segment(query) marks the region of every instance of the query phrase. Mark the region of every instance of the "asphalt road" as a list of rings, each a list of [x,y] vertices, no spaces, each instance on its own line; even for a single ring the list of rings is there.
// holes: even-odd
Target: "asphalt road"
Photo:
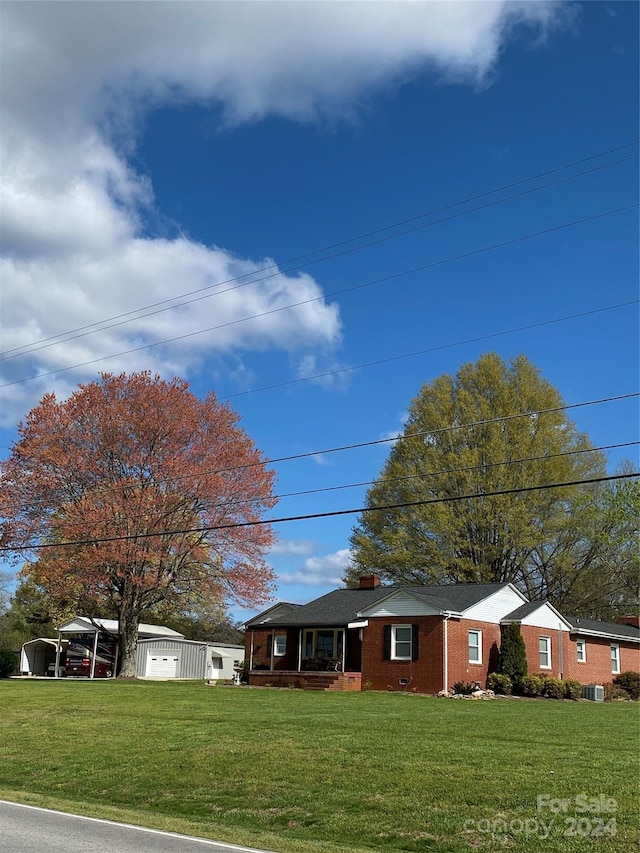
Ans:
[[[268,853],[255,849],[112,822],[68,814],[0,800],[0,853]]]

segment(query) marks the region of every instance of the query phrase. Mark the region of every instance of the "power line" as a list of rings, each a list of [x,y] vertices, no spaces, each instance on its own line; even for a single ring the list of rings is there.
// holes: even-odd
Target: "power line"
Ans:
[[[259,526],[332,517],[371,512],[462,501],[552,489],[594,484],[604,482],[640,477],[640,472],[635,472],[562,482],[475,493],[368,507],[363,507],[303,515],[259,520],[255,520],[174,530],[170,530],[82,540],[40,544],[16,547],[0,546],[0,552],[35,550],[64,547],[93,545],[196,533],[206,533],[220,530]]]
[[[326,293],[320,296],[300,301],[194,332],[188,333],[83,362],[42,373],[0,385],[0,389],[26,383],[52,375],[57,375],[71,370],[157,347],[169,343],[173,343],[232,326],[251,320],[273,315],[289,309],[299,307],[323,300],[327,298],[353,292],[441,266],[460,260],[480,255],[501,248],[517,244],[563,230],[637,208],[638,202],[596,214],[491,245],[378,278],[367,282]]]
[[[564,404],[554,407],[506,415],[484,420],[413,432],[390,437],[300,453],[233,466],[208,471],[198,472],[197,476],[203,478],[235,471],[246,470],[254,467],[270,465],[351,450],[392,443],[409,439],[442,434],[456,430],[469,429],[524,418],[537,417],[541,415],[555,413],[572,409],[636,398],[640,396],[640,392],[630,392],[630,393],[571,404]],[[127,485],[119,484],[96,489],[91,494],[103,494],[113,491],[119,491]],[[165,485],[185,479],[193,479],[195,474],[191,473],[161,480],[159,484]]]
[[[389,357],[308,376],[230,394],[219,398],[221,400],[229,400],[234,398],[290,386],[301,383],[357,371],[367,368],[448,349],[488,340],[512,334],[544,327],[575,319],[578,319],[638,304],[640,300],[636,299],[630,301],[535,323],[470,338],[421,350]]]
[[[584,171],[466,211],[389,236],[297,266],[288,265],[349,244],[452,209],[558,172],[629,148],[639,144],[637,140],[513,182],[402,220],[284,261],[281,265],[272,264],[239,276],[232,277],[198,289],[127,312],[8,350],[0,354],[0,361],[37,351],[46,347],[37,344],[51,346],[111,328],[167,310],[183,306],[200,300],[178,301],[242,279],[275,269],[275,273],[237,285],[242,287],[297,270],[405,235],[470,213],[584,176],[636,159],[637,155],[600,165]],[[206,298],[228,292],[235,287],[199,298]],[[149,311],[163,305],[162,311]],[[123,321],[107,325],[113,321]]]
[[[627,447],[638,446],[640,441],[631,441],[593,447],[583,448],[555,453],[494,462],[451,469],[443,469],[436,471],[420,471],[414,474],[392,477],[385,477],[370,481],[365,481],[291,492],[273,496],[270,500],[279,501],[286,498],[306,496],[374,485],[401,482],[412,480],[460,474],[532,462],[546,461],[559,458],[599,452]],[[263,503],[265,499],[261,496],[247,497],[241,497],[237,494],[228,497],[224,502],[213,504],[210,509],[215,509],[253,503]],[[151,518],[151,514],[147,512],[135,515],[127,512],[127,521],[140,521]],[[117,491],[128,486],[110,488],[104,491]],[[81,526],[84,522],[79,518],[74,524]],[[74,523],[68,522],[66,527],[71,527]],[[98,494],[103,494],[103,490],[98,490]],[[96,494],[95,490],[92,495]]]

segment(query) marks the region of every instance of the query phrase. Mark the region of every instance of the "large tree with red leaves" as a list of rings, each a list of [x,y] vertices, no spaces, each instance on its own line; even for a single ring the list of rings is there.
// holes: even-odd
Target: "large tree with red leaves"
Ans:
[[[118,614],[121,676],[134,677],[138,625],[145,613],[174,602],[183,611],[185,602],[230,599],[245,604],[257,604],[268,599],[274,577],[263,556],[275,537],[272,528],[261,520],[274,503],[274,475],[228,405],[220,404],[213,393],[200,401],[182,380],[165,381],[146,372],[128,376],[102,374],[99,381],[82,386],[64,403],[50,393],[26,416],[8,459],[2,463],[1,511],[3,549],[9,549],[16,560],[38,558],[26,568],[53,597],[75,602],[79,611],[109,610]]]

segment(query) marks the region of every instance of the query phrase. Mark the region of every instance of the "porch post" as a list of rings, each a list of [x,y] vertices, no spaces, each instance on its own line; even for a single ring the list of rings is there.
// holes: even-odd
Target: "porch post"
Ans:
[[[274,669],[274,656],[275,634],[275,629],[272,629],[271,636],[271,649],[270,666],[270,670],[273,671]]]
[[[98,640],[99,633],[96,629],[94,641],[93,656],[91,667],[90,678],[93,679],[95,672],[95,664],[97,652]]]
[[[250,653],[250,672],[253,668],[254,645],[254,633],[253,628],[251,632]]]
[[[59,677],[60,653],[61,649],[61,634],[58,630],[58,639],[56,649],[56,657],[54,671],[54,677],[57,678]]]
[[[342,672],[344,673],[346,669],[346,650],[347,632],[346,628],[342,628],[343,638],[342,662]]]
[[[299,629],[298,646],[298,672],[302,671],[302,647],[303,629],[301,628]]]
[[[112,678],[116,678],[118,660],[119,650],[119,645],[120,644],[116,643],[113,670]]]

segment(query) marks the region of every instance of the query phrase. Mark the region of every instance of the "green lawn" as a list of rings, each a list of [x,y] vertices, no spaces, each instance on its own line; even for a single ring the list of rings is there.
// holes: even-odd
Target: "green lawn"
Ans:
[[[626,851],[637,845],[638,703],[599,704],[506,699],[489,702],[440,700],[410,695],[376,693],[338,694],[279,690],[207,687],[200,683],[5,681],[0,682],[0,797],[282,851],[301,853],[374,850],[393,851]],[[615,813],[577,812],[575,797],[582,794],[616,799]],[[566,813],[537,812],[537,795],[569,800]],[[546,839],[539,820],[555,820]]]

